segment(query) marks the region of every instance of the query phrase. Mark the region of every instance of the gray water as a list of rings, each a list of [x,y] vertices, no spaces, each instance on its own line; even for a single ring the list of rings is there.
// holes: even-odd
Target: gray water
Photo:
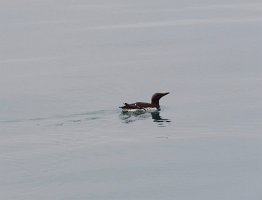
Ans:
[[[0,172],[0,199],[11,200],[90,199],[99,200],[192,199],[220,200],[261,199],[262,171],[262,139],[261,135],[262,127],[262,66],[262,2],[253,0],[207,1],[129,0],[125,1],[109,0],[90,1],[52,0],[1,0],[0,13]],[[161,100],[162,111],[154,114],[146,113],[139,115],[123,115],[118,107],[124,102],[149,101],[154,92],[171,92]]]

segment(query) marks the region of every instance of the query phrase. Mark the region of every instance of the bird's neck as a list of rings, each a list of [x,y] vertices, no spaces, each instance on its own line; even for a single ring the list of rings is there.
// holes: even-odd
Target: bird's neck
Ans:
[[[159,103],[159,99],[152,99],[151,102],[151,104],[155,106],[157,108],[161,107],[160,106]]]

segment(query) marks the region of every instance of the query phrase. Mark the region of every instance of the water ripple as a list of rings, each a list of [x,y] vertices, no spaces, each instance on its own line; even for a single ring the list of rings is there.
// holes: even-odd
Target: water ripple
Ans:
[[[160,127],[165,127],[172,121],[169,119],[161,117],[160,112],[156,111],[158,112],[153,112],[149,113],[147,112],[139,113],[133,112],[135,113],[121,113],[120,116],[119,116],[122,121],[127,124],[142,120],[151,119],[149,118],[153,119],[153,123],[154,122]]]
[[[104,118],[112,114],[116,114],[116,111],[114,110],[99,110],[95,111],[79,113],[75,113],[66,115],[55,115],[47,117],[42,117],[26,118],[14,119],[0,120],[0,123],[10,123],[29,122],[35,122],[54,121],[60,121],[54,124],[58,125],[56,126],[61,126],[65,124],[67,122],[78,123],[82,121],[98,120],[104,117]]]

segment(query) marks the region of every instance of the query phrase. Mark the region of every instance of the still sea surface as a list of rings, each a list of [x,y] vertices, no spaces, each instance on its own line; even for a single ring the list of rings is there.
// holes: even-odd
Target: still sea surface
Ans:
[[[172,200],[233,200],[262,199],[262,91],[262,2],[254,0],[249,1],[235,0],[210,1],[128,0],[124,1],[114,0],[85,1],[61,0],[1,0],[0,15],[0,199],[7,200]],[[124,102],[149,101],[154,92],[171,92],[160,101],[162,108],[160,112],[154,114],[146,113],[139,115],[124,115],[118,107]]]

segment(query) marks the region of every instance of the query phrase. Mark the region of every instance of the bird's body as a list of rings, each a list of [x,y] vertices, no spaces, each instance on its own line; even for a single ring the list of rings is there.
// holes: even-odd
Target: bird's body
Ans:
[[[137,102],[132,104],[125,103],[125,106],[119,107],[122,108],[123,113],[124,112],[137,112],[141,111],[152,112],[157,111],[159,108],[153,106],[152,104],[143,102]]]
[[[160,99],[161,98],[166,95],[170,93],[168,92],[166,93],[155,93],[152,97],[151,99],[151,103],[141,102],[131,103],[133,104],[124,103],[124,106],[121,106],[123,112],[154,112],[160,109],[159,101]]]

